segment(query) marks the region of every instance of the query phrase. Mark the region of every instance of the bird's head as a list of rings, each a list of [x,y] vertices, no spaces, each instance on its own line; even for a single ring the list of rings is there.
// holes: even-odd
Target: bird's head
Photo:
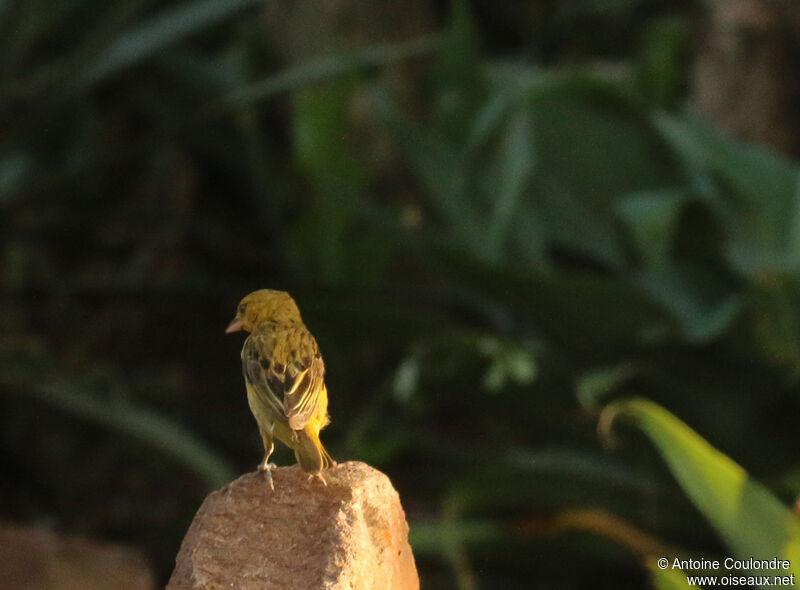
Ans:
[[[249,294],[242,299],[237,308],[236,316],[227,327],[226,333],[230,333],[243,330],[250,332],[257,326],[264,322],[276,322],[281,323],[301,321],[300,312],[295,302],[287,292],[264,289]]]

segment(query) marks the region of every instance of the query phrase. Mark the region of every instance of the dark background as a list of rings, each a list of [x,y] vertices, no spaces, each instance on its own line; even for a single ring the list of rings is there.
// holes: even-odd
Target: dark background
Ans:
[[[403,501],[424,588],[648,587],[643,539],[681,548],[693,557],[727,552],[641,433],[623,429],[620,448],[607,453],[596,435],[597,409],[618,396],[642,395],[668,408],[790,504],[799,495],[800,229],[796,68],[799,17],[788,3],[741,2],[722,13],[717,3],[638,1],[278,1],[28,0],[0,6],[0,518],[141,548],[165,583],[184,532],[205,495],[261,460],[260,440],[246,401],[238,357],[243,338],[222,334],[241,296],[259,287],[292,292],[325,356],[332,422],[322,438],[336,460],[363,460],[389,474]],[[294,461],[280,448],[277,463]]]

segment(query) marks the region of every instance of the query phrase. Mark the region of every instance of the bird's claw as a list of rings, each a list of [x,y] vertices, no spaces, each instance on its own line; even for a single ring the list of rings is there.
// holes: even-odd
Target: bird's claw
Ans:
[[[258,466],[258,470],[262,472],[271,471],[277,468],[276,464],[265,461],[262,461]]]
[[[319,480],[323,485],[327,487],[327,483],[324,477],[319,473],[315,473],[317,474],[309,474],[308,477],[308,481],[311,482],[314,480]]]
[[[274,485],[272,475],[272,470],[276,469],[277,466],[273,463],[270,463],[265,461],[258,465],[258,470],[263,473],[264,473],[267,484],[270,489],[274,491]]]

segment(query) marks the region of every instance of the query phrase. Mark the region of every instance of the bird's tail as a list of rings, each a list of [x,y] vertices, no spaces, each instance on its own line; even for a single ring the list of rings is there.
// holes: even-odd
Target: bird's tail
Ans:
[[[297,436],[297,443],[294,449],[297,461],[305,472],[314,475],[319,473],[324,470],[336,465],[336,463],[327,452],[324,448],[317,433],[307,426],[305,429],[295,432]]]

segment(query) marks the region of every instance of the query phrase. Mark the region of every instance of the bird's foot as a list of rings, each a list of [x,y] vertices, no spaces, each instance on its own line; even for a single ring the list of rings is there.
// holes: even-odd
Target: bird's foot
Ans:
[[[264,461],[258,465],[258,470],[263,473],[264,473],[267,484],[270,489],[274,491],[274,485],[272,475],[272,470],[276,469],[277,466],[273,463],[271,463]]]
[[[320,481],[323,485],[327,487],[327,483],[325,479],[320,472],[315,474],[312,474],[308,475],[308,481],[311,482],[314,480],[316,480]]]

